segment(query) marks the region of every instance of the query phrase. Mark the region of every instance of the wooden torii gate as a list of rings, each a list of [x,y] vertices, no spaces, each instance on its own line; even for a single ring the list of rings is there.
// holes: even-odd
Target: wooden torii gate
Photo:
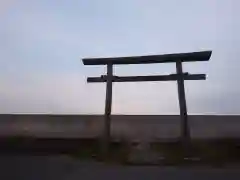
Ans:
[[[184,80],[206,80],[206,74],[190,74],[186,72],[183,72],[182,66],[183,62],[207,61],[211,58],[212,51],[202,51],[200,52],[183,53],[173,54],[155,55],[145,56],[123,57],[101,58],[83,58],[83,65],[107,65],[107,75],[103,75],[100,77],[88,77],[87,82],[91,83],[95,83],[106,82],[106,92],[105,111],[105,115],[103,140],[103,150],[106,156],[109,151],[109,146],[111,135],[111,119],[112,93],[112,82],[129,82],[152,81],[177,81],[181,121],[181,137],[183,145],[187,150],[190,142],[190,131],[188,125],[188,118],[186,102],[185,95]],[[121,77],[113,75],[113,65],[140,64],[151,64],[154,63],[176,63],[176,74],[165,75],[143,76],[123,76]]]

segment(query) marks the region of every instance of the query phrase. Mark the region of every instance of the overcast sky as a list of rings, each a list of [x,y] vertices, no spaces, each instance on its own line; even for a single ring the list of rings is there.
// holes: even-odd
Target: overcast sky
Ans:
[[[240,73],[240,61],[239,57],[240,49],[240,0],[203,0],[199,1],[187,0],[80,0],[63,1],[57,0],[40,0],[36,1],[30,0],[0,0],[0,7],[0,113],[26,113],[103,114],[104,110],[105,90],[105,84],[86,84],[86,76],[98,76],[106,72],[103,67],[84,67],[80,58],[91,57],[128,56],[186,52],[206,50],[213,50],[210,62],[199,62],[184,64],[184,70],[190,73],[205,73],[209,76],[206,81],[186,81],[186,92],[188,109],[190,114],[240,114],[240,87],[239,83]],[[179,114],[176,82],[142,82],[140,83],[124,83],[114,84],[113,93],[113,114]],[[175,72],[175,64],[156,64],[154,65],[142,65],[120,66],[114,69],[115,74],[122,75],[166,74]]]

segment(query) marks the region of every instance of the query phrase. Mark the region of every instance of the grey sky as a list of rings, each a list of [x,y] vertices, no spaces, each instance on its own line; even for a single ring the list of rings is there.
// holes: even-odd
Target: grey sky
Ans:
[[[80,58],[89,57],[125,56],[197,51],[204,50],[213,50],[211,61],[207,63],[184,64],[184,70],[193,73],[208,73],[208,81],[186,82],[187,101],[189,112],[193,114],[240,114],[240,89],[238,81],[239,76],[240,23],[239,0],[203,0],[199,1],[185,0],[123,0],[119,1],[107,0],[81,0],[65,1],[49,0],[33,1],[28,0],[18,1],[0,1],[0,64],[0,113],[47,113],[102,114],[104,109],[105,89],[104,84],[86,84],[86,77],[103,74],[105,69],[101,67],[83,67]],[[114,84],[113,113],[118,114],[178,114],[178,107],[176,83],[154,82],[150,83],[134,83]],[[175,71],[174,64],[164,65],[138,65],[116,67],[114,72],[118,75],[142,75],[146,74],[171,73]]]

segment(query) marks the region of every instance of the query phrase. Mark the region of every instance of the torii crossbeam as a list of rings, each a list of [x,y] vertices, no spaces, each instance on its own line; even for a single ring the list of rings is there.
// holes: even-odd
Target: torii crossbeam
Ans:
[[[87,82],[91,83],[95,83],[106,82],[106,93],[105,110],[104,133],[104,141],[103,145],[105,156],[108,153],[111,134],[110,135],[111,121],[110,114],[111,116],[112,96],[112,82],[130,82],[153,81],[177,81],[180,111],[181,121],[181,137],[184,147],[188,147],[189,142],[190,138],[190,131],[188,125],[188,119],[186,101],[185,95],[184,80],[205,80],[206,78],[205,74],[191,74],[183,72],[182,67],[182,62],[207,61],[211,58],[212,51],[204,51],[200,52],[183,53],[173,54],[156,55],[146,56],[123,57],[105,58],[87,58],[83,59],[83,65],[107,65],[107,75],[103,75],[100,77],[88,77]],[[176,74],[165,75],[145,76],[113,76],[113,65],[139,64],[151,64],[153,63],[176,63]]]

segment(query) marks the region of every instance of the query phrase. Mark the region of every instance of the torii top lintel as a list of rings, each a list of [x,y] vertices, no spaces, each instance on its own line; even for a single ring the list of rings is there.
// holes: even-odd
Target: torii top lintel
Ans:
[[[85,58],[82,60],[84,65],[98,65],[117,64],[119,65],[124,64],[142,64],[161,63],[173,63],[179,61],[183,62],[202,61],[207,61],[210,59],[212,52],[213,51],[200,51],[200,52],[180,53],[170,54],[156,55],[142,56],[122,57],[99,58]]]

